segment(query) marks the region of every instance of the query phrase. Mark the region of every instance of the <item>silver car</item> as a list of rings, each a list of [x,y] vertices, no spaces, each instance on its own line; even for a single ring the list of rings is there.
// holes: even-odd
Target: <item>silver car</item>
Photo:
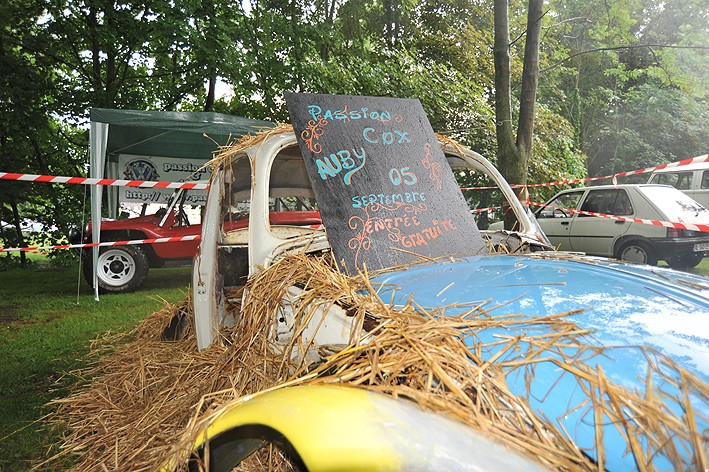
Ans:
[[[552,244],[562,250],[583,252],[589,254],[616,258],[628,261],[656,265],[659,260],[665,260],[672,268],[683,269],[695,267],[709,251],[709,233],[594,216],[579,213],[575,210],[632,218],[671,222],[709,225],[709,211],[700,204],[675,188],[669,186],[644,184],[640,185],[613,185],[574,189],[560,192],[534,213],[536,218]]]

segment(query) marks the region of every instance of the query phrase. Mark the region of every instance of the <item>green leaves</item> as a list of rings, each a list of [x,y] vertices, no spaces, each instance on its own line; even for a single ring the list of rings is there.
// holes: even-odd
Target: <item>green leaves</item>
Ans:
[[[616,99],[613,107],[600,117],[596,128],[591,136],[594,142],[593,153],[589,154],[589,169],[595,173],[606,174],[656,165],[661,163],[672,162],[706,153],[709,146],[707,139],[709,113],[706,106],[677,90],[667,90],[652,83],[630,88],[623,96]]]
[[[697,0],[683,0],[674,4],[653,0],[614,1],[602,5],[583,0],[552,3],[550,8],[556,12],[560,20],[548,36],[554,36],[568,60],[561,62],[564,54],[555,54],[552,68],[543,72],[554,88],[542,87],[563,99],[548,104],[574,124],[579,147],[588,155],[588,171],[592,176],[643,167],[695,156],[709,148],[709,136],[705,117],[708,110],[706,100],[708,83],[703,79],[709,72],[706,54],[709,36],[706,26],[709,16],[706,9]]]
[[[85,171],[87,111],[92,106],[143,109],[215,111],[277,121],[289,119],[282,94],[291,91],[419,97],[436,131],[460,140],[489,157],[495,157],[495,141],[492,3],[469,0],[170,0],[111,0],[103,3],[92,0],[5,0],[0,8],[0,171],[77,175]],[[701,0],[679,0],[671,5],[659,0],[614,0],[600,3],[587,0],[546,1],[540,52],[540,75],[534,149],[529,166],[531,182],[584,175],[581,155],[586,156],[590,175],[693,156],[709,149],[707,90],[708,11]],[[15,207],[22,213],[34,213],[62,227],[70,220],[79,221],[83,189],[0,182],[0,220],[9,221]],[[513,96],[517,93],[526,28],[526,2],[510,2],[511,66]],[[229,95],[220,95],[217,83],[229,87]]]

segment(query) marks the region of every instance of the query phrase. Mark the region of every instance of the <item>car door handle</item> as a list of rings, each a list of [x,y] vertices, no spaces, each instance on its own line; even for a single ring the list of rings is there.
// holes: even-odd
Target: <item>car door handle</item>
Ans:
[[[568,226],[569,224],[569,222],[568,221],[564,221],[560,223],[562,224],[560,225]]]
[[[615,224],[624,224],[625,222],[626,221],[616,220],[615,219]]]

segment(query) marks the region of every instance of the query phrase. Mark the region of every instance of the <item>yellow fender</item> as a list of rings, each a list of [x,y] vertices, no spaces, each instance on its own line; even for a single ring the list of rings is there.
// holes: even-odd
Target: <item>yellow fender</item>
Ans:
[[[415,403],[405,400],[399,400],[367,390],[333,385],[313,385],[278,389],[236,401],[213,420],[195,442],[193,450],[209,462],[209,472],[228,471],[263,445],[264,431],[279,432],[293,447],[310,472],[325,471],[460,470],[483,471],[493,470],[518,471],[543,470],[538,464],[499,444],[461,423],[437,414],[424,411]]]

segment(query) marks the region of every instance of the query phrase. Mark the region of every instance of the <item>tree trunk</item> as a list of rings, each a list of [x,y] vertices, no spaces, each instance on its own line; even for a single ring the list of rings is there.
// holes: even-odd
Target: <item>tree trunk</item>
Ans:
[[[536,95],[538,81],[539,61],[539,47],[543,10],[543,0],[529,0],[526,37],[520,103],[519,124],[517,138],[517,147],[521,154],[524,161],[524,182],[519,182],[526,184],[527,178],[527,163],[532,149]]]
[[[22,232],[21,225],[21,220],[20,216],[17,202],[15,198],[10,198],[10,204],[12,209],[13,217],[13,224],[15,225],[18,244],[18,247],[25,247],[26,245]],[[21,266],[26,267],[27,263],[27,259],[25,251],[20,251]]]
[[[101,76],[100,47],[98,36],[98,16],[95,7],[91,7],[87,16],[87,21],[88,31],[90,36],[92,64],[91,77],[92,85],[95,93],[99,93],[103,87]],[[101,101],[99,105],[104,105]]]
[[[500,171],[507,181],[513,185],[519,183],[521,178],[518,166],[520,158],[515,142],[512,121],[511,92],[510,47],[508,9],[509,7],[508,0],[495,0],[494,7],[494,55],[495,77],[495,101],[496,123],[497,153],[497,163]],[[516,223],[516,218],[513,213],[509,211],[509,205],[503,201],[504,225],[506,229],[513,229]]]
[[[528,160],[531,152],[533,140],[535,106],[538,77],[539,47],[543,0],[529,0],[528,15],[528,26],[526,37],[518,129],[516,139],[514,133],[512,124],[509,19],[509,0],[494,0],[494,27],[495,31],[494,52],[496,129],[498,166],[503,176],[511,185],[527,185]],[[505,212],[505,229],[514,229],[516,218],[512,212]],[[518,193],[523,204],[527,199],[526,186]]]
[[[40,144],[34,136],[27,136],[35,150],[35,159],[41,173],[45,175],[50,175],[50,171],[48,165],[45,155],[41,148]]]
[[[494,9],[494,57],[495,79],[495,106],[497,122],[496,127],[498,142],[507,135],[512,136],[511,115],[510,67],[508,7],[508,0],[495,0]]]
[[[205,112],[210,112],[212,111],[215,100],[217,78],[216,67],[210,67],[209,74],[206,99],[204,109]]]

